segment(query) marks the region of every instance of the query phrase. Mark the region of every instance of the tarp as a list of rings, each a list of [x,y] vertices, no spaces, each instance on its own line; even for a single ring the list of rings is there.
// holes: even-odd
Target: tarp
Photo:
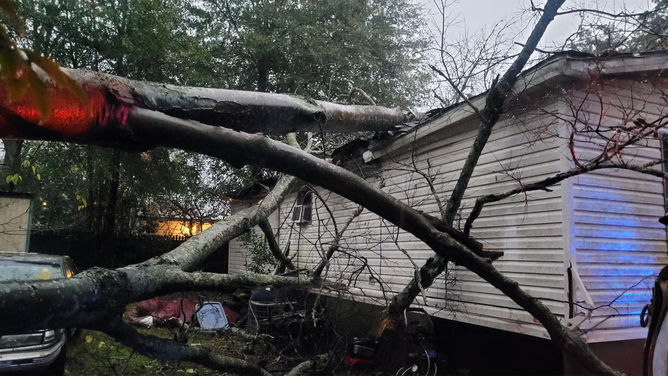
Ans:
[[[149,299],[138,303],[135,308],[127,312],[127,316],[130,321],[136,323],[145,322],[146,317],[152,317],[152,323],[168,321],[170,319],[175,318],[190,324],[196,312],[197,303],[186,299],[163,300],[153,299]],[[235,323],[239,320],[240,315],[226,307],[223,307],[229,323]]]

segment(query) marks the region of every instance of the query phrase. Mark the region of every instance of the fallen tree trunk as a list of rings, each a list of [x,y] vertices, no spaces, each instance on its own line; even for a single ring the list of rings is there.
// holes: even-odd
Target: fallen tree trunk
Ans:
[[[308,99],[294,95],[176,86],[132,80],[102,73],[68,69],[62,69],[89,94],[90,105],[83,103],[71,92],[43,73],[41,77],[47,85],[51,104],[54,109],[45,123],[38,127],[29,125],[39,123],[42,117],[34,93],[14,102],[9,102],[3,80],[0,86],[0,132],[8,138],[66,140],[78,142],[88,142],[95,139],[98,144],[114,145],[135,148],[147,148],[153,146],[150,140],[139,140],[134,137],[132,125],[127,122],[127,117],[132,108],[143,108],[161,112],[179,118],[195,120],[203,123],[251,133],[285,133],[301,131],[326,132],[350,132],[387,130],[408,120],[403,111],[379,106],[367,106],[347,105]],[[134,145],[125,145],[129,140]]]
[[[314,288],[322,286],[336,288],[342,286],[315,279],[255,274],[239,274],[235,275],[195,272],[184,272],[177,266],[165,264],[149,266],[141,264],[115,270],[98,268],[92,268],[72,278],[41,281],[19,281],[3,282],[0,294],[0,333],[23,333],[38,329],[70,327],[78,327],[94,329],[107,322],[122,315],[128,304],[159,296],[178,292],[199,291],[233,291],[239,288],[254,288],[268,286],[302,288]]]

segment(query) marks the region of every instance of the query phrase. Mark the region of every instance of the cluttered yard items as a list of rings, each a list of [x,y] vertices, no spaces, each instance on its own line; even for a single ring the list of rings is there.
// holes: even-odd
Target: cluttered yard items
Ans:
[[[331,334],[326,327],[325,308],[318,304],[313,304],[313,295],[303,291],[276,288],[265,288],[251,291],[238,291],[233,294],[209,294],[205,293],[189,295],[190,299],[183,297],[175,298],[171,296],[139,302],[126,312],[126,321],[150,329],[154,327],[167,327],[176,340],[182,343],[190,343],[189,338],[205,333],[217,336],[219,341],[232,341],[231,336],[240,338],[247,343],[243,346],[229,346],[236,355],[242,354],[246,359],[263,365],[266,369],[280,373],[289,370],[296,365],[330,349],[336,350],[337,344],[331,345]],[[341,351],[343,351],[345,341],[339,339]],[[329,368],[335,367],[333,362]]]
[[[432,319],[423,308],[409,308],[404,311],[401,319],[388,322],[378,338],[355,338],[349,348],[345,359],[349,371],[359,371],[374,370],[378,372],[388,372],[399,375],[437,375],[444,374],[446,367],[446,358],[437,353],[434,347],[434,325]]]
[[[250,291],[238,291],[233,294],[212,294],[202,293],[176,297],[172,296],[143,301],[133,306],[126,314],[126,320],[131,323],[146,327],[149,332],[156,327],[166,327],[176,340],[185,343],[195,343],[206,333],[217,341],[236,356],[242,355],[247,361],[259,364],[271,372],[283,373],[306,361],[320,357],[320,361],[312,366],[307,374],[317,373],[324,370],[335,370],[336,374],[361,374],[440,375],[445,374],[446,366],[444,358],[434,350],[434,324],[424,309],[408,308],[399,319],[389,322],[377,338],[364,338],[342,324],[352,318],[339,316],[327,298],[313,292],[281,288],[263,288]],[[246,344],[240,346],[239,338]],[[328,354],[326,358],[319,354]]]
[[[240,315],[228,308],[223,306],[218,302],[211,302],[207,301],[200,305],[188,299],[182,298],[169,300],[151,299],[140,302],[126,314],[128,321],[132,323],[144,325],[150,327],[154,325],[173,324],[175,325],[190,324],[195,321],[203,328],[208,328],[209,319],[204,322],[198,319],[211,317],[211,314],[202,314],[202,311],[209,312],[211,306],[219,306],[223,311],[218,313],[218,317],[222,320],[222,315],[224,311],[224,321],[234,324],[239,320]]]

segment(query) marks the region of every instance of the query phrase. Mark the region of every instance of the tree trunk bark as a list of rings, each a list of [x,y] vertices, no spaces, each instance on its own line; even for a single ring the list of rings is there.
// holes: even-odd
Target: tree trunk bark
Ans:
[[[55,109],[50,120],[38,126],[41,115],[32,95],[27,95],[17,102],[8,102],[4,81],[0,82],[0,133],[19,139],[44,139],[83,142],[95,138],[98,145],[130,148],[134,150],[150,148],[153,144],[150,140],[137,140],[127,120],[128,113],[135,107],[159,111],[174,117],[193,120],[206,124],[253,133],[285,133],[301,131],[334,132],[380,131],[390,129],[409,120],[402,110],[375,106],[353,106],[313,100],[293,95],[203,88],[182,87],[146,82],[135,81],[111,75],[86,71],[64,69],[68,75],[81,85],[89,96],[91,110],[70,92],[42,74],[49,89],[51,104]]]
[[[3,164],[3,169],[5,172],[2,177],[3,179],[10,175],[14,174],[19,173],[21,163],[20,156],[22,149],[24,141],[22,140],[2,139],[4,146],[5,154]],[[15,186],[14,182],[7,182],[6,185],[6,191],[11,192],[14,190]]]
[[[111,179],[109,183],[109,187],[103,222],[102,241],[101,247],[97,250],[100,252],[99,257],[100,265],[109,268],[114,267],[116,238],[116,227],[118,206],[118,202],[121,174],[121,150],[115,148],[112,155],[112,166]]]

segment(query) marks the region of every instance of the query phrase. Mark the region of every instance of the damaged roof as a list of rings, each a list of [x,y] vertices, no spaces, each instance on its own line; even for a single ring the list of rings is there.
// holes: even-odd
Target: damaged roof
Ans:
[[[613,75],[636,74],[643,72],[655,72],[661,76],[668,76],[668,51],[661,50],[641,53],[623,53],[611,52],[600,55],[596,55],[575,51],[566,51],[555,53],[531,67],[521,73],[514,88],[514,92],[521,92],[535,86],[557,77],[582,79],[595,75]],[[375,158],[372,152],[391,142],[417,130],[433,121],[463,109],[467,111],[468,105],[462,101],[450,106],[432,109],[408,122],[396,125],[390,130],[377,132],[371,137],[363,137],[352,141],[334,150],[332,154],[333,164],[342,165],[353,159],[364,157],[365,162],[369,162]],[[484,105],[487,90],[477,95],[467,98],[472,102]],[[472,116],[473,112],[468,109],[468,115]],[[461,116],[459,120],[467,116]]]

